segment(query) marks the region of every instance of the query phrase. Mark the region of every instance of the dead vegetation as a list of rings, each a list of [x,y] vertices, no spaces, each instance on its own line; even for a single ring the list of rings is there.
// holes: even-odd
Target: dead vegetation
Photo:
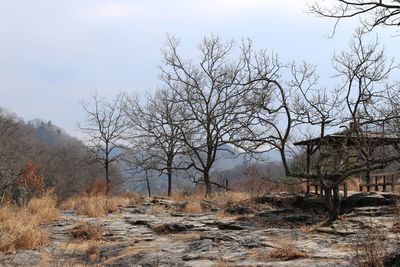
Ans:
[[[94,244],[91,244],[86,250],[85,252],[89,260],[92,262],[96,261],[99,257],[100,259],[100,251],[98,245]]]
[[[133,193],[123,194],[115,196],[106,196],[105,194],[87,195],[81,195],[70,198],[62,203],[61,202],[60,208],[65,210],[66,209],[75,209],[79,215],[85,215],[91,217],[100,217],[105,216],[109,213],[111,213],[119,211],[119,208],[140,201],[140,195]]]
[[[278,259],[286,261],[293,260],[299,258],[306,258],[310,256],[305,252],[297,249],[295,245],[293,240],[287,239],[282,239],[278,244],[278,246],[271,251],[266,257],[266,260],[274,259]]]
[[[45,193],[44,196],[32,198],[26,205],[18,206],[12,203],[3,204],[3,205],[0,209],[0,251],[7,253],[14,253],[20,249],[33,249],[43,245],[48,244],[49,240],[48,233],[42,228],[42,224],[51,221],[57,220],[59,217],[58,210],[56,207],[56,201],[51,193]]]
[[[70,234],[73,239],[80,240],[105,240],[105,237],[108,232],[108,230],[99,225],[94,224],[90,224],[86,222],[81,222],[75,226],[70,230]]]
[[[379,267],[384,266],[383,263],[384,259],[390,252],[390,247],[389,240],[384,230],[370,227],[367,227],[361,231],[361,236],[355,239],[352,248],[353,254],[350,260],[351,265],[359,267],[372,266]]]

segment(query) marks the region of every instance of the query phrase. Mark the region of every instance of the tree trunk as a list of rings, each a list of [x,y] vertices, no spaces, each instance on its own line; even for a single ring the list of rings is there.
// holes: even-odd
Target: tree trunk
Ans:
[[[151,192],[149,179],[148,178],[146,174],[146,181],[148,193],[148,194],[149,199],[151,196]]]
[[[205,194],[206,197],[211,195],[211,193],[212,187],[210,182],[209,175],[208,171],[205,171],[204,174],[204,180],[206,189]]]
[[[339,216],[340,208],[340,202],[339,187],[340,186],[336,185],[332,187],[334,188],[329,187],[325,188],[325,203],[328,208],[329,212],[330,220],[332,221],[336,220]]]
[[[108,158],[105,163],[105,171],[106,187],[106,192],[105,192],[108,197],[109,193],[109,192],[111,188],[111,184],[109,172],[109,163]]]
[[[105,159],[104,164],[105,170],[106,188],[106,194],[108,197],[111,185],[110,177],[109,172],[110,159],[109,156],[109,145],[107,141],[106,144]]]
[[[172,168],[171,164],[168,163],[167,169],[168,183],[168,191],[167,193],[168,197],[171,197],[172,193]]]
[[[330,215],[331,220],[335,220],[339,217],[340,207],[340,200],[339,189],[339,185],[337,185],[333,187],[333,209]]]

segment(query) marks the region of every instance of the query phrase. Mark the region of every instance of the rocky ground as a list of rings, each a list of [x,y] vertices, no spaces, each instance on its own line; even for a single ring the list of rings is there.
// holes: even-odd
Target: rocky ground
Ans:
[[[262,198],[258,204],[241,203],[227,206],[222,210],[210,201],[205,201],[201,204],[209,211],[199,214],[190,214],[178,212],[177,206],[186,204],[160,198],[147,199],[142,205],[133,205],[121,208],[121,213],[111,214],[103,218],[91,218],[78,215],[72,210],[61,211],[61,221],[44,226],[51,232],[51,245],[35,250],[21,251],[14,255],[0,255],[0,265],[9,266],[168,266],[329,266],[351,266],[366,249],[376,246],[375,250],[387,252],[397,244],[396,208],[393,204],[395,195],[369,194],[356,195],[343,203],[346,213],[338,220],[332,224],[325,223],[326,213],[322,204],[317,197],[307,198],[301,195],[277,194]],[[71,229],[84,222],[95,225],[100,225],[103,231],[101,240],[89,241],[71,237]]]

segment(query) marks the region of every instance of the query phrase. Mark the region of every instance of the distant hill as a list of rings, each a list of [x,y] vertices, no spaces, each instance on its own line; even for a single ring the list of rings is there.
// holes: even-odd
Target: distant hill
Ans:
[[[50,121],[46,121],[39,119],[33,119],[35,120],[28,121],[27,124],[32,130],[35,137],[41,142],[51,147],[55,148],[59,148],[68,145],[74,144],[78,144],[84,146],[82,142],[76,138],[69,135],[62,129],[54,124]]]
[[[262,170],[265,170],[266,174],[274,179],[278,179],[282,177],[282,172],[280,156],[279,152],[275,150],[270,151],[262,154],[262,160],[250,159],[236,149],[228,145],[224,145],[217,153],[217,158],[212,172],[212,176],[214,180],[222,184],[227,179],[231,184],[243,177],[246,166],[250,163],[260,165]],[[165,192],[167,189],[167,176],[154,173],[150,179],[151,191],[154,193]],[[189,173],[179,172],[173,179],[173,190],[179,189],[184,190],[188,188],[193,188],[195,185],[191,182]],[[145,193],[147,192],[147,185],[145,181],[139,182],[135,182],[135,180],[140,180],[145,179],[143,175],[138,174],[132,179],[127,181],[126,185],[129,189]]]

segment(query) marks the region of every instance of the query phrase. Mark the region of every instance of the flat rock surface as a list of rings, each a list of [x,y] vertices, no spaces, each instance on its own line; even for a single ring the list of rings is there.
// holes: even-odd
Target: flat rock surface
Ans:
[[[144,205],[134,205],[122,208],[120,214],[111,214],[102,218],[93,218],[77,215],[73,210],[61,211],[61,220],[45,226],[50,232],[51,244],[38,250],[20,251],[13,255],[0,254],[0,266],[184,266],[319,266],[323,267],[334,266],[350,266],[350,259],[355,255],[354,243],[365,236],[365,229],[373,228],[385,232],[391,238],[394,218],[394,209],[390,207],[365,207],[355,208],[350,212],[331,224],[324,224],[325,214],[320,214],[311,209],[307,212],[303,209],[277,206],[266,203],[258,205],[256,210],[243,206],[231,207],[227,213],[210,207],[210,212],[199,214],[190,214],[174,211],[174,201],[155,198],[146,200]],[[93,241],[73,240],[69,234],[72,227],[83,222],[99,225],[108,230],[102,240]],[[270,256],[280,249],[291,247],[283,257]],[[150,208],[158,205],[166,208],[156,214],[152,213]],[[289,255],[296,251],[297,255]]]

